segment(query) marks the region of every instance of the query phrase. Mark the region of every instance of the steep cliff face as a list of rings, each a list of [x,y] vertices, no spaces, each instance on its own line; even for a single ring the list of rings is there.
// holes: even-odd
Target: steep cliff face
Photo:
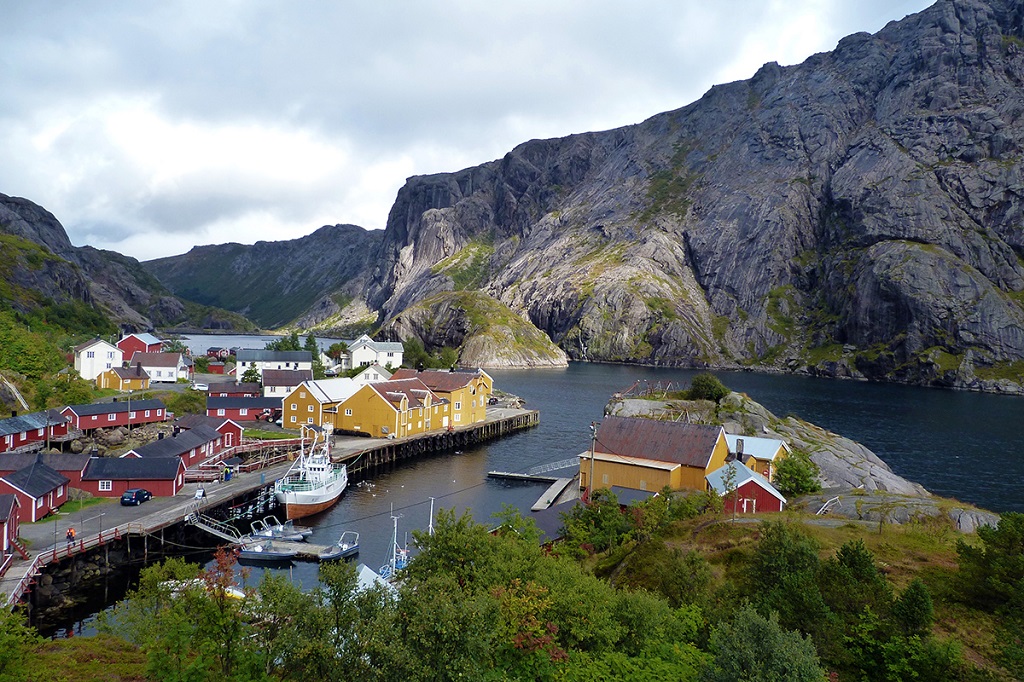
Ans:
[[[890,24],[876,35],[858,34],[794,67],[764,66],[752,79],[715,87],[696,103],[623,129],[524,143],[499,160],[455,173],[411,178],[397,197],[367,290],[367,302],[388,323],[415,303],[443,291],[479,290],[526,317],[574,358],[718,366],[750,365],[796,371],[991,388],[1002,379],[1024,379],[1024,181],[1021,164],[1024,141],[1024,8],[1010,0],[942,0],[924,12]]]
[[[304,313],[305,327],[313,327],[337,314],[348,302],[362,294],[369,257],[377,248],[383,234],[351,225],[324,226],[302,239],[277,242],[259,242],[253,245],[230,244],[195,247],[186,254],[145,262],[144,267],[177,295],[190,300],[239,312],[267,327],[279,327],[291,322]]]
[[[12,241],[4,244],[7,265],[0,277],[4,286],[15,288],[8,297],[15,309],[25,310],[50,302],[59,303],[78,301],[104,310],[114,322],[140,330],[147,330],[159,326],[167,327],[181,324],[211,328],[250,329],[253,325],[240,316],[187,303],[175,297],[134,259],[117,253],[72,245],[63,227],[51,213],[30,201],[0,194],[0,235],[7,234]],[[16,250],[22,255],[12,258]]]

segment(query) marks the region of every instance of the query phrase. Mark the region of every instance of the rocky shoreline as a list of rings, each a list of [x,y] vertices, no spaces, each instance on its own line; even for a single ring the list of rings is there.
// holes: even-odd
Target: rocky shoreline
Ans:
[[[828,514],[860,520],[887,523],[905,523],[930,517],[946,516],[960,532],[973,532],[979,525],[996,525],[999,519],[998,514],[934,495],[919,484],[895,474],[881,458],[861,444],[794,417],[780,418],[744,394],[733,392],[716,404],[710,401],[613,399],[606,408],[606,415],[635,416],[659,419],[682,419],[695,423],[721,423],[729,434],[780,438],[795,449],[806,452],[819,468],[820,493],[790,500],[789,508],[817,512],[831,498],[840,498],[829,509]]]

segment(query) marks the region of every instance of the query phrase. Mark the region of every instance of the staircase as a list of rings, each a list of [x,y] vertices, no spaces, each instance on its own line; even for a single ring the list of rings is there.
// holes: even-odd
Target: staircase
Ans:
[[[232,544],[244,544],[245,538],[239,530],[230,524],[205,515],[193,508],[191,512],[185,516],[185,522],[195,526],[215,536]]]
[[[17,539],[12,539],[10,543],[13,548],[16,549],[23,559],[29,559],[30,555],[26,547]]]

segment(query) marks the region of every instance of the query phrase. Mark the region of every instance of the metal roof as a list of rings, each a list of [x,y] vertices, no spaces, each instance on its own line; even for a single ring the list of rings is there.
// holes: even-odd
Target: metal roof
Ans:
[[[269,386],[297,386],[303,382],[312,380],[312,370],[302,370],[286,369],[276,370],[267,369],[263,371],[262,379],[264,387]]]
[[[38,498],[52,491],[58,487],[69,483],[70,479],[57,471],[37,460],[36,462],[20,470],[2,477],[4,481],[34,498]]]
[[[121,480],[131,479],[136,480],[173,480],[184,465],[180,457],[113,458],[105,457],[97,457],[90,459],[82,478],[86,480],[98,480],[102,479]]]
[[[640,502],[645,501],[659,494],[654,491],[647,491],[617,486],[611,486],[610,491],[615,495],[618,504],[624,506],[628,506],[634,502]]]
[[[343,378],[325,379],[303,382],[306,388],[318,403],[334,403],[344,401],[353,395],[363,385],[350,378],[344,377]]]
[[[754,437],[732,434],[726,434],[729,452],[735,454],[737,450],[737,441],[743,441],[743,455],[750,455],[757,459],[766,460],[774,460],[781,449],[788,453],[792,451],[785,442],[780,439],[774,439],[759,437]]]
[[[632,417],[610,417],[604,418],[598,429],[596,447],[598,453],[676,463],[697,468],[706,468],[710,462],[718,439],[724,432],[722,426],[700,425]]]
[[[120,349],[106,341],[97,337],[74,347],[74,351],[78,353],[91,347],[98,344],[104,345],[114,351],[120,351]]]
[[[64,471],[82,471],[89,458],[89,454],[35,453],[7,453],[0,456],[0,472],[15,472],[40,462],[59,472]]]
[[[132,453],[140,457],[149,458],[170,457],[175,456],[179,457],[193,449],[201,447],[222,437],[222,435],[210,426],[198,425],[193,428],[179,431],[176,435],[167,436],[128,451],[123,457]]]
[[[219,393],[250,393],[261,394],[261,384],[253,382],[218,382],[209,384],[208,394]]]
[[[209,427],[215,430],[226,423],[231,423],[241,428],[241,425],[226,417],[209,416],[204,414],[186,414],[173,420],[175,424],[185,429],[191,429],[201,425]]]
[[[163,341],[152,334],[148,333],[137,333],[129,334],[120,339],[119,343],[124,340],[133,336],[135,337],[147,345],[162,344]]]
[[[206,409],[278,409],[282,408],[283,402],[281,397],[231,397],[209,396],[206,402]]]
[[[392,381],[416,378],[420,380],[429,388],[434,391],[449,393],[465,387],[474,380],[483,375],[483,371],[478,369],[453,371],[443,370],[419,370],[404,368],[396,371],[391,377]]]
[[[51,409],[43,411],[14,416],[0,421],[0,436],[22,433],[45,428],[49,425],[58,425],[63,424],[69,420],[57,410]]]
[[[0,494],[0,522],[8,522],[14,515],[15,506],[17,503],[17,497],[13,494]]]
[[[764,489],[785,504],[787,499],[762,475],[741,464],[732,461],[715,471],[705,476],[706,480],[719,495],[724,495],[729,492],[724,479],[733,469],[737,472],[733,483],[737,489],[746,483],[751,481]]]
[[[79,416],[87,416],[105,414],[129,412],[129,402],[133,411],[165,409],[164,403],[158,399],[142,399],[138,400],[120,400],[109,403],[97,403],[74,405],[69,406],[64,409],[69,409]]]
[[[433,394],[421,380],[415,379],[393,380],[368,384],[373,390],[390,403],[400,403],[402,395],[408,399],[408,408],[422,407],[425,403],[417,393],[432,397],[432,402],[439,402]]]
[[[349,353],[361,347],[368,347],[377,352],[404,352],[404,345],[400,342],[380,342],[376,341],[364,334],[358,338],[350,341],[345,342],[348,348]]]

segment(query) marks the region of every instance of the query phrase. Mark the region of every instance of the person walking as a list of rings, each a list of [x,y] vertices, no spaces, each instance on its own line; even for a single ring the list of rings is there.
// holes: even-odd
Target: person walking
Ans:
[[[68,546],[70,546],[74,543],[75,539],[75,532],[73,527],[69,527],[67,531],[66,536]]]

